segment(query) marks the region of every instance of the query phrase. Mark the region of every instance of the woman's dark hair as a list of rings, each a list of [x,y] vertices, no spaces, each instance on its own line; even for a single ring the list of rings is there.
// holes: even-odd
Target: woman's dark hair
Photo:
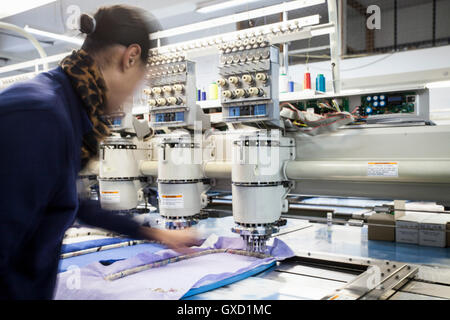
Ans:
[[[148,59],[149,51],[152,47],[148,34],[159,30],[159,25],[153,17],[142,10],[138,8],[124,5],[113,5],[115,6],[101,7],[92,17],[86,14],[80,15],[80,31],[87,35],[82,47],[86,52],[95,54],[113,45],[119,44],[127,47],[133,44],[138,44],[141,48],[141,60],[146,63]]]

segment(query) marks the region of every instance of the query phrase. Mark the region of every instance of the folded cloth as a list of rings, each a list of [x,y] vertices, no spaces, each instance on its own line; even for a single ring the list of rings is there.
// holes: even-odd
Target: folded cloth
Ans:
[[[148,252],[141,253],[131,258],[115,262],[109,265],[96,262],[80,269],[75,268],[59,274],[56,288],[55,299],[92,299],[96,300],[109,299],[178,299],[219,287],[252,275],[273,266],[277,260],[282,260],[294,255],[289,247],[280,240],[275,239],[272,246],[268,246],[268,255],[257,255],[243,252],[245,245],[241,238],[219,237],[213,245],[207,247],[203,246],[196,248],[194,253],[190,255],[182,255],[172,250],[166,249],[154,253]]]

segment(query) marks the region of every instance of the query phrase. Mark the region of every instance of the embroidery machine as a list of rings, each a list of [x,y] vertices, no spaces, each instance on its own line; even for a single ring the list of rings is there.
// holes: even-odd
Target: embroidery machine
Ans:
[[[315,37],[313,30],[318,22],[316,16],[291,20],[292,28],[284,29],[282,24],[263,29],[256,27],[250,32],[238,32],[191,43],[164,46],[151,50],[147,81],[142,91],[146,103],[133,108],[133,124],[137,136],[144,139],[145,158],[133,155],[141,179],[148,179],[148,184],[157,190],[159,210],[168,228],[182,228],[193,225],[207,216],[207,208],[213,206],[212,192],[232,192],[233,232],[240,234],[247,243],[248,250],[264,251],[266,242],[286,221],[281,214],[289,214],[290,205],[288,195],[293,194],[426,201],[436,202],[446,207],[450,206],[447,189],[450,185],[449,157],[450,151],[446,142],[450,135],[450,127],[445,125],[434,126],[429,117],[429,93],[425,85],[374,86],[356,90],[341,90],[338,65],[333,67],[332,91],[324,93],[316,92],[298,95],[280,93],[280,56],[277,44],[299,37]],[[195,63],[189,59],[213,50],[218,50],[220,98],[208,106],[196,101]],[[100,186],[100,195],[108,195],[121,190],[113,184],[107,185],[103,182]],[[322,109],[324,105],[334,110],[331,117]],[[110,209],[107,197],[101,196],[102,205]],[[301,117],[311,118],[302,125],[297,124]],[[117,209],[127,200],[121,196]],[[358,120],[365,123],[352,123],[354,114]],[[334,15],[333,6],[329,4],[330,15]],[[118,160],[117,167],[125,163]],[[138,152],[129,150],[127,155]]]
[[[392,212],[396,220],[405,210],[378,204],[386,200],[433,201],[447,210],[450,206],[450,147],[450,126],[430,122],[429,91],[424,82],[407,82],[409,75],[400,75],[396,81],[374,80],[366,76],[350,81],[340,79],[335,1],[317,1],[307,3],[328,3],[329,22],[320,24],[320,17],[315,15],[240,31],[162,46],[152,51],[147,81],[132,104],[133,109],[111,120],[115,134],[101,145],[99,163],[81,175],[80,182],[88,192],[99,179],[99,198],[104,208],[144,217],[151,194],[158,194],[158,201],[152,203],[158,210],[149,216],[162,216],[166,228],[184,228],[198,224],[222,234],[232,231],[244,239],[249,251],[265,251],[266,243],[276,236],[295,250],[296,258],[278,265],[277,271],[245,280],[233,286],[215,291],[203,297],[222,299],[250,296],[258,299],[265,294],[285,298],[381,298],[397,287],[403,288],[394,294],[450,298],[444,287],[449,285],[448,268],[419,266],[414,263],[448,265],[448,252],[436,258],[423,247],[402,249],[401,245],[367,240],[367,229],[361,228],[373,212]],[[286,49],[289,42],[330,34],[331,89],[326,92],[284,92],[279,77],[280,69],[287,73],[287,50],[279,51],[280,44]],[[197,101],[195,59],[203,54],[217,55],[217,82],[220,87],[220,100]],[[369,213],[335,214],[327,227],[323,222],[335,198],[359,197]],[[364,123],[347,123],[341,119],[334,128],[316,134],[312,131],[330,125],[314,126],[317,116],[326,114],[324,107],[360,116]],[[33,76],[35,72],[1,79],[0,87]],[[309,125],[297,125],[301,115],[295,110],[307,112]],[[372,287],[361,285],[374,277],[373,269],[381,272]],[[150,36],[158,40],[172,33],[169,29]],[[334,207],[353,207],[339,198]],[[230,212],[233,218],[214,218]],[[297,9],[308,6],[305,1]]]

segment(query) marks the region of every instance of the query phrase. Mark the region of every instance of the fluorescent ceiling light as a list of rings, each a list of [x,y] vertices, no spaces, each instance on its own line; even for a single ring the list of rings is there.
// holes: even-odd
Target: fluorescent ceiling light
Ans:
[[[37,70],[40,65],[44,65],[50,63],[59,61],[65,57],[71,54],[71,52],[67,52],[65,53],[59,54],[43,58],[31,60],[24,62],[14,64],[5,66],[4,67],[0,67],[0,74],[27,68],[31,68],[33,67]]]
[[[326,0],[297,0],[295,1],[285,2],[278,4],[261,8],[236,14],[229,15],[204,21],[156,32],[149,35],[151,40],[175,36],[192,32],[208,29],[212,26],[217,27],[246,20],[258,18],[282,12],[286,11],[286,12],[298,9],[317,5],[325,3]]]
[[[24,30],[28,32],[29,33],[46,37],[67,42],[81,46],[82,45],[84,40],[80,38],[72,37],[54,33],[44,31],[32,28],[28,26],[25,26]]]
[[[3,0],[0,9],[0,19],[33,9],[56,1],[57,0],[27,0],[13,1],[9,1]]]
[[[450,87],[450,81],[436,81],[438,82],[434,82],[426,84],[426,87],[430,89],[441,88],[445,88]]]
[[[257,0],[231,0],[227,1],[213,2],[209,2],[202,4],[200,4],[196,11],[200,13],[208,13],[228,8],[239,6],[250,3],[259,1]]]
[[[320,18],[319,14],[305,17],[286,21],[287,22],[279,22],[243,30],[225,33],[215,36],[210,36],[193,40],[185,41],[159,47],[154,49],[159,54],[161,54],[179,51],[190,51],[199,48],[204,48],[214,46],[218,50],[216,45],[235,40],[242,36],[246,36],[250,33],[254,34],[263,35],[272,34],[275,29],[280,30],[282,25],[295,25],[296,29],[293,33],[302,34],[304,27],[316,25],[320,22]],[[316,28],[319,28],[323,25],[320,25]],[[269,40],[270,44],[272,41],[270,38]],[[210,50],[201,50],[205,52]],[[311,33],[315,30],[311,29]],[[270,36],[273,38],[277,36]]]

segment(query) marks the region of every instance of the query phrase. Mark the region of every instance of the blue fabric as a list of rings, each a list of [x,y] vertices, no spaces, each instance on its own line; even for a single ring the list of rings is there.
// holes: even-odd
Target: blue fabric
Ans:
[[[61,253],[68,253],[80,251],[92,248],[115,244],[119,243],[132,241],[134,239],[124,238],[104,238],[102,239],[98,239],[79,242],[67,244],[63,244],[62,246]]]
[[[115,260],[120,260],[130,258],[136,255],[144,252],[148,252],[153,253],[161,250],[167,247],[161,244],[151,243],[145,243],[132,246],[117,248],[101,251],[91,253],[73,257],[61,259],[59,263],[59,272],[64,272],[68,270],[72,266],[76,266],[80,268],[84,267],[92,263],[100,261]]]
[[[195,288],[190,289],[181,299],[189,300],[187,298],[209,291],[231,284],[245,279],[252,276],[260,273],[276,265],[276,261],[274,261],[269,264],[259,266],[253,269],[219,281],[206,285]]]
[[[79,202],[76,189],[76,180],[81,164],[81,148],[83,136],[92,129],[92,125],[79,98],[73,89],[69,79],[61,68],[57,67],[51,71],[42,73],[33,79],[15,84],[0,92],[0,148],[2,152],[0,159],[0,299],[50,299],[53,295],[62,240],[65,231],[74,221],[76,215],[87,224],[125,234],[133,238],[137,236],[139,224],[124,217],[114,216],[109,212],[101,210],[98,202]]]

